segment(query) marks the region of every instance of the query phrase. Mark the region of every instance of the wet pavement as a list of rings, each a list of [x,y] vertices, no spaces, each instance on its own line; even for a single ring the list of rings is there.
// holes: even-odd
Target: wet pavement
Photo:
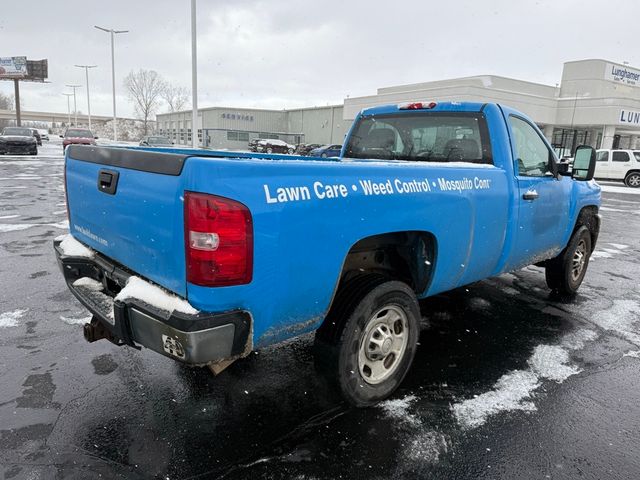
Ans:
[[[116,347],[105,341],[87,345],[80,330],[88,315],[66,289],[56,264],[50,243],[67,228],[59,143],[43,147],[39,157],[0,157],[0,471],[6,479],[92,478],[173,479],[217,478],[370,479],[403,478],[480,478],[627,479],[640,477],[640,296],[637,261],[640,250],[640,193],[617,186],[604,193],[603,230],[579,296],[568,304],[548,294],[542,269],[531,267],[429,299],[422,306],[429,328],[423,331],[414,366],[396,395],[378,407],[360,410],[347,407],[314,371],[310,336],[252,354],[214,379],[207,370],[186,368],[151,351]]]

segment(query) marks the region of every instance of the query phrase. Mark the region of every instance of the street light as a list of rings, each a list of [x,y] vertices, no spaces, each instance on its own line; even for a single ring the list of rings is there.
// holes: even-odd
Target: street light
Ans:
[[[89,82],[88,69],[97,67],[97,65],[75,65],[75,67],[81,68],[85,68],[86,78],[87,101],[88,119],[88,127],[90,131],[91,129],[91,118],[90,101],[89,86]]]
[[[80,85],[66,85],[67,87],[72,88],[73,88],[74,108],[74,126],[78,126],[77,116],[77,112],[76,93],[76,88],[78,88],[82,86]]]
[[[75,95],[72,93],[61,93],[67,97],[68,111],[68,120],[67,127],[69,127],[71,123],[70,108],[70,97]]]
[[[117,34],[127,33],[130,31],[124,30],[120,30],[108,29],[94,25],[94,27],[105,32],[110,33],[111,45],[111,55],[112,77],[113,108],[113,125],[114,141],[118,140],[117,139],[116,116],[116,105],[115,82],[115,71],[114,48],[114,35]]]
[[[197,52],[196,29],[196,0],[191,0],[191,25],[192,47],[192,147],[197,149],[198,143],[198,118],[197,95]],[[204,130],[203,132],[203,142],[204,140]]]

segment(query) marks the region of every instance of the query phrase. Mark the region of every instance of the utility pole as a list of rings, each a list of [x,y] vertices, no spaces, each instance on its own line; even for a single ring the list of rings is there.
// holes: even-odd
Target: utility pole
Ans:
[[[96,65],[75,65],[76,67],[85,69],[86,79],[87,100],[88,120],[88,127],[90,131],[92,126],[91,123],[91,117],[90,102],[89,83],[89,79],[88,72],[89,68],[94,68],[98,66]]]
[[[62,93],[67,97],[68,113],[68,119],[67,128],[69,127],[71,123],[70,106],[70,97],[74,95],[75,94],[69,93]]]
[[[192,148],[198,148],[198,117],[197,94],[197,49],[196,26],[196,0],[191,0],[191,32],[192,54]],[[204,139],[204,131],[203,133],[203,141]]]
[[[77,115],[76,91],[76,87],[77,88],[81,87],[81,85],[66,85],[67,87],[72,88],[73,88],[74,108],[74,126],[76,127],[78,126]]]
[[[105,32],[110,33],[111,45],[111,55],[112,77],[112,83],[113,105],[113,127],[114,141],[118,140],[117,139],[117,128],[116,124],[117,120],[116,113],[116,104],[115,81],[115,70],[114,47],[114,38],[115,34],[127,33],[130,31],[124,30],[120,30],[108,29],[97,26],[93,26],[96,28]]]

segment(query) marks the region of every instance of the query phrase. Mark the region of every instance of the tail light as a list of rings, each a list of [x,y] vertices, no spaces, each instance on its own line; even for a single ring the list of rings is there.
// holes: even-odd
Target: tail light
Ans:
[[[184,199],[185,236],[187,281],[194,284],[204,286],[226,286],[246,284],[252,280],[253,260],[253,229],[251,213],[245,205],[230,199],[201,193],[185,192]]]

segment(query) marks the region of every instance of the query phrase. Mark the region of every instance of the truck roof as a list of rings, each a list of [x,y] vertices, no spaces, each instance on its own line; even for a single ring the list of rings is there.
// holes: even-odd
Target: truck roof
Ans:
[[[479,112],[486,103],[484,102],[467,102],[446,101],[442,102],[432,102],[436,104],[433,108],[416,109],[416,111],[424,110],[427,111],[446,111],[469,112]],[[404,102],[397,104],[392,104],[384,105],[368,108],[362,110],[361,115],[374,115],[400,113],[408,110],[401,108],[403,105],[407,105],[413,102]],[[427,105],[432,101],[427,100],[425,101],[416,101],[416,103],[420,102]]]

